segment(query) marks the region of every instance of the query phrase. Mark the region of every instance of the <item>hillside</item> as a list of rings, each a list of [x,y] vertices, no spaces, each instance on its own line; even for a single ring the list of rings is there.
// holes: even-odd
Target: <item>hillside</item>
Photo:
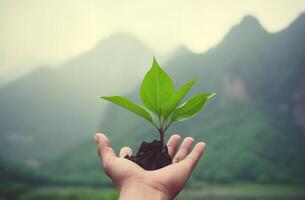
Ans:
[[[184,136],[191,135],[198,139],[204,139],[207,143],[206,152],[195,173],[195,177],[201,179],[213,182],[251,181],[264,182],[305,182],[305,160],[303,155],[305,151],[305,83],[304,79],[305,65],[305,14],[302,14],[291,24],[285,29],[276,33],[269,33],[261,26],[257,19],[251,16],[246,16],[238,25],[234,26],[217,46],[201,54],[196,54],[186,51],[178,56],[173,56],[169,62],[164,64],[178,86],[185,81],[198,77],[199,81],[194,91],[217,92],[216,98],[208,104],[204,112],[192,120],[175,125],[167,133],[177,132]],[[141,143],[143,139],[150,140],[157,137],[156,131],[148,124],[130,113],[114,106],[110,104],[99,129],[108,134],[117,150],[124,145],[129,145],[134,148]],[[57,166],[61,166],[65,173],[69,172],[75,181],[90,180],[87,176],[77,177],[81,170],[88,169],[91,175],[95,173],[97,177],[101,177],[96,153],[93,149],[94,141],[86,143],[63,156],[59,161],[53,164],[53,171]],[[129,94],[131,98],[139,101],[137,92]],[[118,93],[110,92],[103,95],[115,95]]]
[[[128,92],[130,88],[134,87],[140,75],[133,71],[141,71],[145,72],[143,66],[150,62],[153,53],[151,49],[138,40],[129,35],[122,33],[117,33],[97,44],[95,48],[70,60],[56,68],[42,67],[23,77],[0,88],[0,151],[2,156],[8,158],[18,160],[34,166],[39,166],[41,162],[55,158],[64,152],[83,141],[89,139],[97,129],[101,112],[104,107],[97,97],[102,94],[111,92],[120,93]],[[122,70],[121,66],[125,66]]]

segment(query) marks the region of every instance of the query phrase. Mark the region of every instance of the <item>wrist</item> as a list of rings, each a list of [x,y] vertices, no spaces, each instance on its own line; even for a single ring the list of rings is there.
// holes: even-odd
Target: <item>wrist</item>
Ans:
[[[119,190],[119,200],[144,200],[142,199],[149,200],[170,200],[170,197],[163,191],[146,184],[139,181],[137,182],[127,182],[122,185]]]

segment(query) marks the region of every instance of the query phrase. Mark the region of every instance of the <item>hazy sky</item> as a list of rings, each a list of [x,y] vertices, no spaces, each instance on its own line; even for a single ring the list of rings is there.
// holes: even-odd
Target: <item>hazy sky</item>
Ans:
[[[159,52],[167,52],[180,45],[184,44],[195,52],[201,52],[218,43],[232,25],[238,23],[244,15],[249,14],[256,16],[267,30],[274,32],[286,27],[289,23],[295,19],[300,12],[305,11],[305,0],[278,0],[274,1],[262,0],[158,0],[151,1],[141,0],[0,0],[0,83],[10,78],[42,64],[55,65],[65,60],[91,48],[100,40],[107,37],[113,32],[124,31],[136,36]]]

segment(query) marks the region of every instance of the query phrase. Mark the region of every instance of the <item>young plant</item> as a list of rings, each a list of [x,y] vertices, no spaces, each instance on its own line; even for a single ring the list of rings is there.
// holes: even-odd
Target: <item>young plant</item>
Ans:
[[[120,106],[142,117],[151,123],[156,127],[160,135],[160,140],[163,145],[164,143],[164,136],[165,132],[173,122],[188,120],[198,114],[205,104],[208,99],[214,95],[214,93],[201,93],[192,97],[181,105],[178,106],[197,80],[192,80],[186,83],[176,90],[172,80],[169,76],[159,65],[153,56],[153,62],[151,68],[146,74],[142,82],[140,90],[140,96],[144,106],[138,105],[125,97],[117,96],[103,96],[101,98],[111,102]]]

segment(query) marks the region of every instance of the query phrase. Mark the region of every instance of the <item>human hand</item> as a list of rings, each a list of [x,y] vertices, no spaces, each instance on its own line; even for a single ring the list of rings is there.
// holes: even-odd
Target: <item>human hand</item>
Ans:
[[[190,137],[186,137],[178,150],[179,143],[181,137],[178,135],[172,135],[167,143],[169,155],[173,158],[173,163],[167,166],[157,170],[149,171],[145,170],[130,160],[123,158],[127,155],[132,155],[132,150],[128,147],[124,147],[120,150],[119,157],[117,157],[108,138],[103,133],[99,133],[95,135],[95,137],[98,147],[98,151],[101,159],[102,160],[105,173],[109,176],[117,188],[119,192],[121,200],[132,200],[143,199],[147,200],[154,199],[160,199],[164,200],[173,199],[182,190],[203,152],[206,144],[202,142],[197,143],[191,153],[190,151],[194,142],[194,139]]]

